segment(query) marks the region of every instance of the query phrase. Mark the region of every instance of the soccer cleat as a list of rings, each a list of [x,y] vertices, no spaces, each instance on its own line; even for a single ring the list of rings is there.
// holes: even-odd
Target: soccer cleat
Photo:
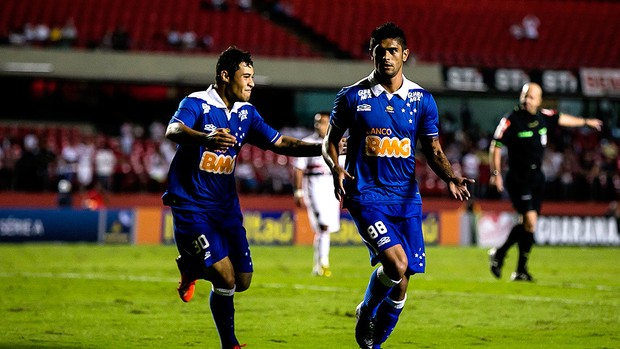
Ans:
[[[497,255],[497,248],[493,248],[488,251],[489,261],[489,265],[491,273],[497,278],[499,279],[501,276],[501,271],[503,264],[503,258],[499,258]]]
[[[374,339],[374,334],[375,320],[366,316],[362,315],[362,310],[363,300],[356,308],[356,321],[355,334],[356,340],[361,349],[373,349]]]
[[[189,302],[192,298],[194,293],[196,280],[188,277],[186,272],[181,267],[180,255],[176,260],[177,265],[180,272],[181,276],[177,290],[180,297],[183,302]]]
[[[534,280],[532,276],[527,272],[513,272],[511,275],[510,279],[513,281],[520,281],[533,282]]]
[[[332,273],[329,267],[330,266],[315,266],[315,267],[312,272],[313,277],[314,276],[318,276],[331,277],[332,275]]]
[[[240,345],[235,345],[230,349],[240,349],[247,346],[247,344],[238,344]]]

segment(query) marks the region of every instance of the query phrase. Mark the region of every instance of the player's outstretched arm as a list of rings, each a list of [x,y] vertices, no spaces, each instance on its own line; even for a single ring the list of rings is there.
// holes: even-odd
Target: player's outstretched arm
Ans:
[[[466,185],[475,183],[473,179],[457,176],[454,173],[450,163],[442,149],[438,137],[433,136],[431,137],[420,137],[420,139],[422,150],[425,155],[432,170],[443,180],[447,183],[452,197],[459,200],[468,200],[471,196]]]
[[[321,156],[321,144],[311,143],[305,142],[293,137],[283,135],[271,146],[270,150],[276,153],[288,156],[299,157],[304,157]]]
[[[201,145],[205,146],[211,150],[220,150],[224,151],[235,145],[236,137],[230,134],[228,130],[229,129],[219,128],[209,133],[205,133],[194,130],[179,122],[168,124],[165,136],[168,139],[179,144],[188,144]]]

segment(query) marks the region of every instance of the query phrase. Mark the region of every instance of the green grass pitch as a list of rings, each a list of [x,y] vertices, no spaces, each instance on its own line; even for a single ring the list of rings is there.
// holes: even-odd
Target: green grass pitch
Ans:
[[[175,246],[130,246],[74,244],[0,244],[0,348],[219,348],[219,342],[208,307],[209,282],[199,281],[193,301],[185,305],[176,294],[178,275],[174,261],[176,255]],[[516,262],[516,251],[512,250],[507,260],[503,280],[495,280],[488,271],[486,251],[479,248],[447,247],[430,247],[427,251],[427,274],[412,276],[407,303],[396,330],[383,348],[620,348],[620,248],[580,248],[535,246],[529,268],[538,281],[534,283],[515,283],[507,280]],[[333,278],[319,278],[310,276],[312,253],[311,247],[275,247],[253,246],[252,251],[255,264],[253,286],[247,291],[236,295],[236,325],[238,338],[251,349],[304,348],[357,348],[353,335],[355,306],[361,299],[371,271],[365,247],[332,247]]]

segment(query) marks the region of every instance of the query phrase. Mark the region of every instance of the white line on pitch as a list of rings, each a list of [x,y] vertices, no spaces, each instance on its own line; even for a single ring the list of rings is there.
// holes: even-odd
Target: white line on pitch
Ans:
[[[11,277],[48,278],[81,279],[96,280],[119,281],[154,282],[169,283],[174,283],[178,282],[178,278],[144,276],[126,275],[109,275],[94,273],[60,273],[44,272],[38,273],[26,272],[18,273],[0,272],[0,277],[6,278]],[[492,295],[484,293],[440,291],[413,289],[409,291],[414,294],[434,296],[443,295],[474,298],[479,297],[487,297],[491,296],[518,301],[534,301],[552,303],[557,302],[567,304],[578,304],[585,305],[606,304],[614,306],[620,305],[617,301],[611,300],[601,300],[597,301],[573,299],[536,296],[525,296],[500,294]],[[304,290],[326,292],[357,292],[360,290],[351,288],[298,284],[270,283],[255,283],[253,288],[271,288],[276,289],[291,288],[299,290]],[[579,284],[570,284],[575,288],[587,288],[585,287],[577,287]],[[601,286],[596,287],[598,290]]]

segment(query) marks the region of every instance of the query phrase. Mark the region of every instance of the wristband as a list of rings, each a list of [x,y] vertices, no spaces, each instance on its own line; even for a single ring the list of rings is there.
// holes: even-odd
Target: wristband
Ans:
[[[298,189],[294,191],[294,197],[297,198],[303,198],[304,194],[304,190],[302,189]]]

